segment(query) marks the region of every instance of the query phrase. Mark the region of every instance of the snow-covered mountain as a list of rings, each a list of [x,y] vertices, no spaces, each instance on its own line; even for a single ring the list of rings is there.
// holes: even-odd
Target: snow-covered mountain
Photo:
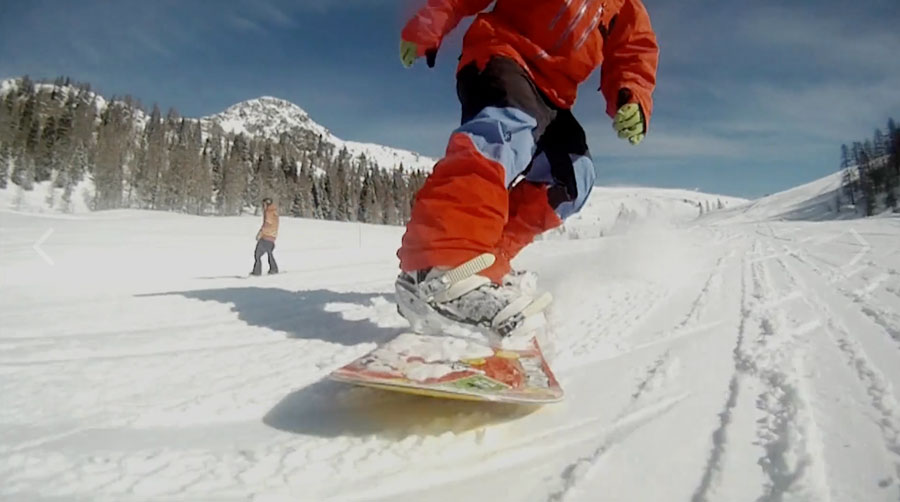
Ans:
[[[220,126],[225,132],[242,133],[253,136],[277,139],[281,134],[288,133],[308,132],[321,137],[327,142],[335,145],[335,153],[345,148],[355,157],[363,154],[383,168],[392,169],[402,165],[405,170],[418,170],[430,172],[436,160],[411,151],[374,144],[346,141],[337,137],[326,128],[313,120],[305,110],[293,103],[279,98],[265,96],[236,104],[217,114],[200,119],[207,129],[213,124]]]

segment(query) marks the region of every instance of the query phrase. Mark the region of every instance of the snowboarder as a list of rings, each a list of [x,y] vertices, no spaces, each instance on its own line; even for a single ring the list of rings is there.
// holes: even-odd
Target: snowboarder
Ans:
[[[267,253],[269,268],[269,274],[278,274],[278,268],[273,254],[278,231],[279,219],[277,208],[271,198],[265,198],[262,200],[263,214],[263,223],[256,236],[257,242],[254,254],[255,263],[251,275],[258,276],[262,273],[261,257]]]
[[[421,56],[431,68],[443,38],[465,17],[478,14],[466,33],[457,73],[457,92],[462,108],[461,126],[452,132],[444,159],[439,161],[417,195],[399,252],[401,272],[396,282],[400,311],[417,330],[438,332],[443,321],[479,326],[502,335],[525,318],[538,310],[533,275],[511,271],[510,261],[539,234],[556,227],[584,206],[595,180],[594,168],[583,129],[571,112],[579,85],[602,63],[600,88],[617,135],[636,146],[646,137],[652,108],[659,48],[646,9],[640,0],[497,0],[491,11],[481,13],[495,0],[431,0],[409,21],[401,33],[400,62],[408,68]]]

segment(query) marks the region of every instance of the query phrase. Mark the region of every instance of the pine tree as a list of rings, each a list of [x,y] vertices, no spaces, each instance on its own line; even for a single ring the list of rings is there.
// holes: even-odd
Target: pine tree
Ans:
[[[280,208],[282,200],[285,182],[283,174],[277,163],[274,152],[275,148],[271,141],[266,141],[263,147],[263,152],[258,160],[257,171],[258,173],[257,178],[259,185],[259,194],[256,200],[257,206],[261,197],[268,197],[273,199]]]
[[[240,215],[244,206],[244,194],[246,190],[248,170],[247,160],[249,153],[244,135],[236,135],[232,141],[231,147],[224,161],[221,200],[221,210],[223,215]]]
[[[334,219],[334,215],[331,200],[331,189],[328,175],[323,175],[314,177],[313,187],[314,217],[318,219]]]
[[[161,196],[162,174],[168,170],[169,155],[166,143],[167,131],[166,125],[161,116],[161,112],[158,106],[154,105],[149,118],[145,126],[142,141],[143,148],[138,160],[137,175],[135,182],[137,191],[142,202],[141,206],[153,209],[159,209]]]
[[[360,200],[358,217],[358,221],[369,223],[377,223],[383,220],[376,189],[375,182],[372,170],[367,170],[363,180],[360,195]]]
[[[193,205],[192,212],[198,215],[202,215],[206,214],[207,208],[212,198],[212,191],[213,187],[212,180],[213,175],[212,156],[208,143],[203,149],[199,159],[199,164],[194,173],[192,191],[191,196]],[[198,136],[197,141],[200,141]]]
[[[8,187],[9,168],[11,153],[11,147],[6,143],[2,143],[0,146],[0,189],[4,189]]]
[[[396,225],[401,223],[401,220],[398,199],[402,198],[403,194],[401,193],[402,187],[398,184],[396,174],[396,170],[390,175],[386,175],[385,186],[385,194],[382,200],[384,209],[383,220],[383,224]]]
[[[842,190],[846,197],[849,198],[851,205],[856,205],[857,181],[855,170],[851,167],[846,167],[843,172],[842,177]]]
[[[876,129],[873,137],[872,150],[872,154],[874,158],[879,158],[887,154],[889,149],[887,138],[880,129]]]
[[[301,157],[299,170],[296,183],[293,188],[292,214],[297,217],[307,218],[311,218],[315,217],[313,197],[313,178],[310,165],[310,152],[304,152]]]
[[[93,203],[94,209],[111,209],[123,207],[124,174],[125,165],[128,154],[128,144],[130,137],[130,115],[123,105],[116,103],[111,103],[103,113],[101,125],[97,134],[98,138],[96,158],[93,175],[96,190]]]
[[[845,169],[851,166],[851,162],[850,153],[848,148],[846,144],[841,145],[841,163],[840,165],[841,169]]]
[[[394,195],[394,203],[396,206],[396,219],[395,224],[404,224],[409,220],[410,214],[410,207],[409,190],[407,182],[402,170],[402,163],[399,169],[394,170],[392,178],[392,191]]]
[[[47,120],[40,135],[39,143],[35,148],[35,182],[43,182],[49,180],[56,169],[56,147],[57,149],[56,139],[57,135],[55,118],[51,116]]]
[[[888,123],[888,128],[890,156],[889,164],[893,169],[896,175],[896,180],[900,183],[900,129],[898,129],[893,119],[890,119]],[[900,188],[899,184],[898,186],[894,188]]]
[[[169,124],[175,122],[174,135],[169,143],[168,149],[169,163],[168,167],[162,174],[161,188],[163,205],[163,209],[171,211],[185,211],[188,204],[188,193],[191,173],[190,126],[186,119],[180,118],[174,110],[170,110],[165,123]]]
[[[222,138],[214,133],[214,135],[207,138],[204,148],[209,165],[210,179],[210,195],[215,213],[221,215],[223,211],[222,199],[224,172],[224,159],[222,153]]]
[[[872,177],[873,172],[870,153],[871,149],[863,145],[859,150],[859,158],[858,167],[861,198],[866,216],[873,216],[876,206],[876,187]]]
[[[56,188],[63,188],[69,175],[69,166],[74,155],[72,137],[73,132],[75,104],[74,95],[70,93],[59,120],[56,125],[54,161],[54,168],[58,170],[60,174],[56,179]]]
[[[16,133],[16,139],[14,145],[28,153],[26,146],[30,137],[36,145],[38,137],[37,133],[33,131],[35,127],[39,127],[39,120],[37,114],[37,99],[35,95],[30,95],[26,100],[18,119],[18,127]],[[33,154],[33,151],[29,153]]]
[[[185,137],[181,146],[181,152],[183,156],[187,179],[184,210],[193,214],[204,215],[210,200],[212,187],[211,182],[210,164],[208,154],[202,144],[202,132],[199,122],[193,121],[187,121],[185,131]]]

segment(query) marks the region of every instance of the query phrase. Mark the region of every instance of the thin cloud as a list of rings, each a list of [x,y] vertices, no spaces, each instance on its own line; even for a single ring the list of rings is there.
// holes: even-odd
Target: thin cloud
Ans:
[[[888,72],[895,76],[900,75],[900,65],[896,64],[896,51],[900,44],[900,33],[879,27],[877,23],[867,22],[864,27],[842,15],[833,17],[808,6],[804,9],[778,6],[756,9],[741,22],[737,35],[769,50],[802,54],[808,57],[806,63],[813,62],[835,70],[850,68],[869,70],[879,74]]]
[[[253,5],[261,17],[271,24],[282,27],[293,27],[296,23],[292,16],[288,14],[288,12],[277,5],[267,1],[257,0],[252,3]]]
[[[172,57],[173,53],[166,46],[161,37],[156,37],[142,30],[132,31],[132,35],[139,45],[149,50],[157,55],[168,58]]]
[[[265,31],[260,24],[251,18],[236,14],[229,14],[226,19],[231,26],[242,32],[248,32],[261,33]]]

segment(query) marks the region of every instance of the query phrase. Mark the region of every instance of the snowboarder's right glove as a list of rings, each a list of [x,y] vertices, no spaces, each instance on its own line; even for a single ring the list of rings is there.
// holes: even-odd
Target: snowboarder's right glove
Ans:
[[[400,48],[400,55],[401,63],[407,68],[411,67],[418,55],[419,46],[416,43],[401,39]],[[429,68],[433,68],[434,67],[437,50],[435,47],[431,49],[426,49],[425,52],[426,61]]]

